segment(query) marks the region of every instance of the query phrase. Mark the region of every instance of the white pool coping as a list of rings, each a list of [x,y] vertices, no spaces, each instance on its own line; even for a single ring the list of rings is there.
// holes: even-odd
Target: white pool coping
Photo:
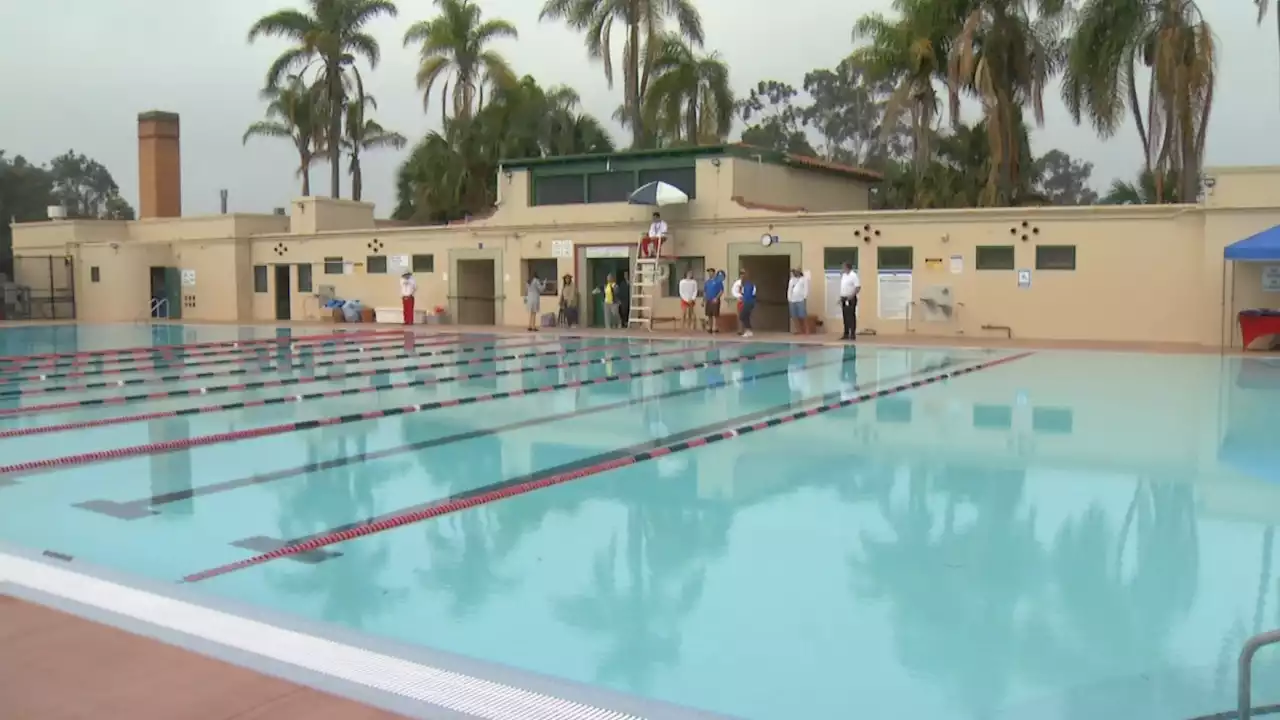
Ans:
[[[653,715],[610,709],[422,663],[158,593],[9,552],[0,547],[0,593],[8,585],[20,591],[12,594],[39,602],[42,595],[65,602],[46,604],[88,608],[129,621],[121,627],[141,625],[161,631],[143,633],[199,652],[198,647],[227,647],[239,655],[266,661],[266,667],[281,666],[337,682],[306,683],[331,693],[352,696],[339,688],[353,686],[373,691],[351,697],[398,713],[412,707],[421,718],[450,716],[491,720],[639,720],[662,717],[709,718],[714,716],[656,702]],[[376,694],[385,694],[402,702],[376,702]],[[269,672],[299,682],[298,673]],[[263,663],[238,663],[260,671]],[[191,643],[171,640],[175,636],[198,641]]]

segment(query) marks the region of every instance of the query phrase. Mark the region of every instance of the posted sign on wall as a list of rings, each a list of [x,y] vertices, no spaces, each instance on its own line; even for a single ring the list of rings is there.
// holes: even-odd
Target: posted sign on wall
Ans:
[[[1266,292],[1280,292],[1280,265],[1269,265],[1262,268],[1262,289]]]

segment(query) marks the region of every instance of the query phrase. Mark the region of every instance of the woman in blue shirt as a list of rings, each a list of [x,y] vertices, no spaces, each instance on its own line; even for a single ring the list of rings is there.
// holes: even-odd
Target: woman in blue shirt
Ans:
[[[740,334],[744,337],[752,337],[751,318],[756,302],[756,286],[745,269],[741,273],[741,305],[739,321],[740,325]]]

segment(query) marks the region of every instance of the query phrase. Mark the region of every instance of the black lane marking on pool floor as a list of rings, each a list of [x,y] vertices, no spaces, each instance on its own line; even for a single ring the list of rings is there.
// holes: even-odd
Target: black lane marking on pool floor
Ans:
[[[231,543],[233,546],[259,553],[273,552],[288,546],[288,542],[264,536],[255,536]],[[327,560],[342,556],[341,552],[324,549],[317,549],[294,554],[289,557],[305,564],[313,565]]]
[[[680,445],[708,434],[722,431],[802,407],[826,404],[841,399],[844,393],[834,392],[819,397],[786,403],[669,435],[663,438],[603,453],[472,489],[434,500],[334,527],[304,536],[285,540],[275,540],[277,547],[266,551],[270,553],[283,548],[303,545],[318,539],[327,538],[368,525],[374,525],[409,514],[419,513],[434,507],[455,504],[474,497],[488,496],[544,478],[590,469],[623,457],[635,456],[638,462],[651,459],[650,453],[663,448],[670,448],[673,453],[687,448]],[[949,359],[907,374],[907,376],[928,376],[945,370],[962,362],[955,359]],[[878,380],[877,385],[888,385],[908,378]],[[704,386],[700,389],[724,386],[729,381],[722,381],[713,386]],[[832,364],[837,361],[832,361],[808,366],[813,367]],[[769,375],[786,375],[785,369]]]
[[[293,477],[386,458],[525,428],[614,410],[652,401],[684,396],[728,386],[729,380],[721,380],[713,383],[607,403],[597,406],[527,419],[489,428],[483,428],[379,450],[339,457],[333,459],[256,475],[128,501],[98,499],[77,503],[72,506],[123,520],[135,520],[159,514],[154,508],[258,485],[262,485]],[[839,363],[856,362],[856,355],[849,357],[850,348],[839,358],[808,364],[806,368],[817,368]],[[703,367],[718,367],[735,363],[756,360],[760,356],[740,355],[720,362],[699,363]],[[789,367],[747,377],[742,381],[749,382],[785,375]],[[804,355],[824,349],[821,345],[778,354],[778,359]],[[687,371],[684,365],[659,369],[654,376]],[[606,382],[612,381],[629,378],[613,377]]]

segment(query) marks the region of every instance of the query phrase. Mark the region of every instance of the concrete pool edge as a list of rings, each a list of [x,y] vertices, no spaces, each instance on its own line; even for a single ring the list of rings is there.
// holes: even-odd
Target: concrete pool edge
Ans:
[[[286,615],[79,563],[54,562],[29,550],[0,542],[0,594],[5,594],[268,675],[408,717],[439,719],[476,719],[589,718],[593,720],[730,720],[724,716],[417,646]]]

